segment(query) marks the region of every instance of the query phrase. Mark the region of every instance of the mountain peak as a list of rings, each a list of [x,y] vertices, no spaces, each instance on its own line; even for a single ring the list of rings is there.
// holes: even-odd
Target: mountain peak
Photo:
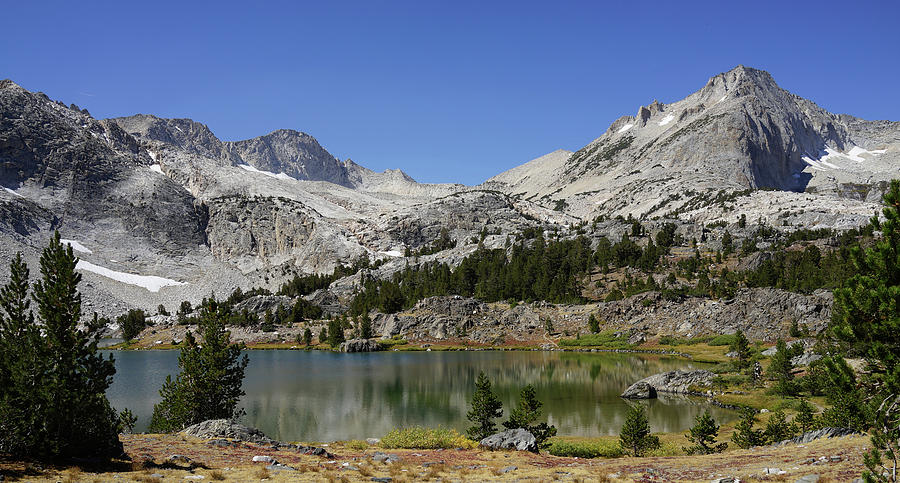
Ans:
[[[14,82],[10,79],[4,79],[0,80],[0,89],[13,89],[20,90],[24,91],[24,88],[23,88]]]

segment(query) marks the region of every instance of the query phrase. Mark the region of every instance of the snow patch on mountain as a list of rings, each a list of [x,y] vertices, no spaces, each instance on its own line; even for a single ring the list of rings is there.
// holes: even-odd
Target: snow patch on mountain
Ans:
[[[150,166],[149,165],[149,169],[160,174],[164,174],[161,168],[161,165],[159,164],[154,164]]]
[[[630,123],[621,127],[617,132],[617,134],[620,134],[627,131],[633,127],[635,125],[631,123]]]
[[[24,196],[9,188],[4,187],[4,190],[10,194],[20,198],[24,198]]]
[[[664,126],[668,124],[674,120],[675,119],[674,115],[670,114],[669,114],[661,120],[658,124],[660,126]]]
[[[186,285],[187,283],[156,276],[147,276],[127,273],[113,270],[87,262],[80,259],[75,268],[94,273],[119,282],[144,288],[151,292],[158,292],[162,287]]]
[[[252,166],[245,164],[240,164],[239,167],[247,171],[261,174],[278,179],[285,180],[295,180],[295,179],[283,172],[277,174],[269,171],[260,170]]]
[[[836,169],[845,169],[840,166],[833,163],[844,159],[861,163],[867,160],[863,155],[874,156],[884,154],[887,150],[876,150],[870,151],[854,145],[848,152],[844,153],[831,148],[825,148],[824,153],[820,153],[818,158],[813,158],[810,156],[803,156],[801,159],[815,169],[821,170]]]
[[[82,244],[77,240],[64,239],[60,239],[60,242],[65,245],[69,245],[76,251],[88,254],[92,254],[93,252]]]

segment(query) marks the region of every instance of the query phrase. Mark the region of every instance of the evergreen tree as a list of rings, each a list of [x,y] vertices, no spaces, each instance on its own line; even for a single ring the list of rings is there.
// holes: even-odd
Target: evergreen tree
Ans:
[[[304,330],[302,338],[302,342],[307,346],[310,346],[312,343],[312,334],[311,330],[307,326]]]
[[[630,408],[620,432],[620,444],[624,451],[634,456],[642,456],[649,450],[660,448],[660,443],[658,437],[651,435],[649,423],[643,406],[635,405]]]
[[[764,439],[771,444],[780,442],[794,437],[797,433],[797,428],[795,424],[787,422],[785,414],[780,410],[772,413],[767,422],[763,435]]]
[[[480,440],[495,433],[496,427],[494,419],[502,417],[502,403],[499,399],[492,391],[491,383],[483,372],[480,373],[476,381],[476,389],[472,396],[471,407],[467,414],[467,419],[475,424],[467,429],[467,433],[472,439]]]
[[[534,435],[539,448],[547,447],[549,438],[555,436],[557,431],[555,426],[549,425],[545,422],[534,424],[542,415],[542,404],[537,398],[534,386],[529,384],[522,389],[517,407],[513,408],[510,412],[509,419],[501,424],[508,429],[512,429],[521,428],[525,429]]]
[[[105,359],[96,352],[102,328],[96,318],[82,329],[79,325],[81,314],[81,294],[76,290],[82,276],[74,270],[77,262],[71,248],[62,245],[57,231],[40,257],[41,279],[33,285],[32,297],[37,306],[41,326],[37,324],[29,308],[28,293],[28,270],[20,256],[16,256],[11,263],[10,282],[0,290],[0,304],[4,313],[0,327],[0,378],[4,385],[0,397],[0,451],[16,456],[44,458],[95,457],[114,457],[123,454],[117,433],[117,418],[105,395],[116,369],[112,357]]]
[[[47,360],[43,353],[43,341],[30,308],[29,293],[29,271],[19,252],[10,263],[10,282],[0,289],[0,307],[4,311],[0,316],[0,389],[0,439],[0,452],[15,455],[27,455],[39,447],[42,436],[41,414],[32,407],[35,396],[41,395],[39,390],[49,369]]]
[[[198,327],[202,337],[202,344],[198,344],[192,333],[188,331],[179,358],[180,372],[174,380],[169,375],[160,391],[162,401],[154,406],[150,427],[150,431],[167,432],[176,431],[208,419],[237,418],[244,413],[236,407],[244,393],[241,388],[245,370],[249,360],[247,355],[241,355],[243,344],[231,344],[229,332],[225,330],[228,309],[210,298],[201,310]]]
[[[684,436],[695,445],[684,449],[687,454],[707,454],[724,451],[727,447],[727,443],[724,442],[717,445],[716,440],[720,428],[710,414],[708,410],[697,416],[695,420],[695,425],[690,429],[690,433]]]
[[[327,341],[332,348],[335,348],[345,341],[343,322],[338,319],[329,320],[328,326]]]
[[[741,330],[737,330],[730,344],[730,350],[736,353],[736,366],[739,370],[747,367],[750,361],[750,342]]]
[[[768,376],[776,381],[774,388],[775,392],[783,396],[789,396],[795,393],[795,386],[793,382],[793,365],[791,361],[794,353],[787,346],[783,340],[779,339],[776,345],[776,352],[772,357],[771,363],[767,370]]]
[[[867,360],[869,375],[862,382],[863,387],[850,399],[867,399],[873,410],[871,414],[873,448],[864,461],[869,470],[863,477],[870,481],[877,481],[886,470],[895,481],[900,457],[900,306],[897,302],[900,298],[900,181],[893,180],[884,196],[883,222],[876,217],[871,220],[871,227],[883,234],[874,245],[864,250],[857,246],[851,250],[851,259],[857,273],[848,279],[841,288],[834,291],[834,305],[830,329],[835,338],[852,354],[862,355]]]
[[[122,332],[122,336],[127,342],[138,336],[143,329],[147,326],[146,315],[143,310],[137,309],[130,309],[127,313],[117,317],[117,322]]]
[[[360,338],[365,339],[369,339],[373,337],[372,328],[372,323],[371,319],[368,314],[369,313],[364,313],[361,317],[359,328],[359,334]]]
[[[599,333],[600,331],[599,321],[598,320],[592,312],[589,317],[588,323],[588,327],[592,334],[593,333]]]
[[[735,431],[732,435],[732,440],[736,446],[743,449],[747,449],[754,446],[758,446],[764,443],[764,439],[762,431],[754,429],[754,426],[757,421],[756,414],[756,410],[752,408],[746,407],[741,411],[741,418],[735,427]]]
[[[795,417],[794,421],[798,426],[801,433],[805,433],[812,430],[816,427],[815,414],[815,409],[806,398],[800,400],[797,407],[797,414]]]
[[[327,342],[328,337],[328,333],[326,328],[324,325],[320,330],[320,332],[318,338],[318,343],[321,344]]]

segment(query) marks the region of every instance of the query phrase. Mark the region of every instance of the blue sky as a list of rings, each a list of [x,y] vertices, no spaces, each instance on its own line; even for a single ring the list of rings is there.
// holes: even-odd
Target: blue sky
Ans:
[[[439,1],[182,2],[4,2],[0,19],[0,78],[9,77],[24,87],[87,108],[97,118],[149,113],[167,117],[188,117],[207,124],[222,140],[247,139],[284,127],[308,132],[339,159],[351,158],[372,169],[401,168],[419,181],[474,183],[558,148],[575,150],[602,134],[613,120],[655,100],[673,102],[702,87],[708,78],[740,63],[770,71],[780,85],[832,111],[873,119],[900,120],[900,5],[897,1],[871,2],[794,1],[712,2],[531,2]]]

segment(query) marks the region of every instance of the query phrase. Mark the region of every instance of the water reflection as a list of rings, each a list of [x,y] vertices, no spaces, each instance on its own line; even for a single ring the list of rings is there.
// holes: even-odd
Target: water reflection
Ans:
[[[557,426],[561,435],[592,436],[618,434],[629,403],[618,397],[622,390],[636,380],[660,371],[695,368],[696,364],[671,358],[600,353],[520,352],[396,352],[365,354],[289,351],[251,351],[244,387],[245,422],[280,440],[324,441],[383,436],[390,428],[414,425],[453,427],[464,430],[468,399],[480,370],[490,377],[508,412],[523,385],[534,384],[549,422]],[[178,351],[115,352],[118,372],[108,394],[115,408],[129,407],[139,418],[137,430],[145,430],[166,374],[176,374]],[[707,407],[702,401],[672,397],[646,402],[653,431],[680,431],[692,426],[694,417]],[[717,420],[724,421],[734,417],[729,411],[711,408]]]

